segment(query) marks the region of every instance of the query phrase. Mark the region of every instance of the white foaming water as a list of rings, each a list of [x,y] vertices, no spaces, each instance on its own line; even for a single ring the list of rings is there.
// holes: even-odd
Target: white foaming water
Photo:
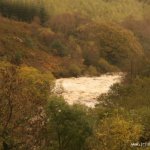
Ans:
[[[93,107],[92,108],[99,102],[97,102],[97,98],[102,94],[107,93],[110,89],[111,86],[116,83],[120,83],[122,79],[123,75],[122,73],[116,73],[112,74],[106,74],[99,77],[88,77],[70,78],[65,78],[57,79],[55,84],[54,93],[55,93],[64,97],[65,100],[71,105],[77,103],[83,104],[89,107]]]

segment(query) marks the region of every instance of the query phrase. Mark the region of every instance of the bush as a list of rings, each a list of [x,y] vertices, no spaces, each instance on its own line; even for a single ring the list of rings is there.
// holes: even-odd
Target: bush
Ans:
[[[50,48],[51,48],[51,44],[55,36],[55,33],[49,28],[40,28],[39,30],[38,28],[38,33],[39,37],[46,45],[47,46]]]
[[[33,48],[34,47],[34,43],[31,37],[27,36],[25,37],[25,41],[24,41],[26,46],[30,47],[28,48]]]
[[[67,35],[75,35],[76,28],[81,24],[85,24],[83,23],[87,22],[87,19],[80,14],[74,13],[61,13],[63,14],[56,15],[49,21],[48,25],[50,25],[54,31],[63,33]]]
[[[61,57],[69,55],[69,50],[66,45],[59,40],[54,40],[51,45],[53,55],[54,53],[54,55],[63,56]]]
[[[12,63],[16,65],[20,65],[22,63],[23,59],[23,53],[20,51],[16,51],[12,57],[11,60]]]
[[[149,133],[150,129],[150,107],[145,106],[147,107],[143,107],[141,108],[136,110],[137,114],[139,115],[141,119],[141,123],[144,127],[143,136],[142,134],[141,141],[143,142],[148,141],[149,143],[150,137],[150,131]]]
[[[115,72],[120,70],[116,67],[108,63],[105,59],[101,58],[98,62],[98,67],[100,72]]]
[[[72,76],[76,76],[76,77],[80,75],[81,73],[81,69],[75,64],[71,64],[69,67],[69,75]]]
[[[98,73],[96,67],[92,66],[89,66],[87,72],[87,74],[91,76],[95,76],[99,74]]]
[[[93,42],[90,42],[86,43],[86,44],[83,49],[84,49],[83,52],[84,64],[90,66],[90,65],[95,66],[96,66],[100,56],[100,53],[97,45],[95,45],[97,44]]]

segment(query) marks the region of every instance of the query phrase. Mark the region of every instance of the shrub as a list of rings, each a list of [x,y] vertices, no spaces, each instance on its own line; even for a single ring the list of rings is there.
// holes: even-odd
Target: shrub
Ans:
[[[108,63],[105,59],[101,58],[102,59],[99,59],[98,63],[98,67],[99,71],[106,72],[115,72],[119,70],[118,68]]]
[[[88,69],[88,73],[87,71],[88,75],[93,76],[99,75],[98,74],[96,67],[92,66],[89,66]]]
[[[139,115],[141,119],[141,123],[144,127],[143,136],[142,134],[141,140],[142,142],[149,141],[150,139],[150,131],[149,133],[150,129],[150,107],[146,107],[148,106],[144,107],[140,107],[142,108],[136,110],[137,114]]]
[[[83,24],[88,21],[88,19],[84,17],[80,14],[76,13],[61,13],[63,14],[56,15],[53,17],[52,18],[49,22],[48,25],[50,25],[54,31],[59,32],[61,32],[67,35],[75,35],[76,28],[81,24]]]
[[[83,49],[84,49],[83,52],[84,64],[90,66],[91,65],[96,66],[99,58],[100,57],[100,53],[98,48],[96,44],[97,43],[92,42],[88,42],[88,44],[86,41],[86,44]]]
[[[80,67],[79,67],[75,64],[71,64],[69,67],[69,75],[72,76],[79,76],[81,74],[81,70]]]
[[[53,55],[54,53],[54,55],[63,56],[61,57],[66,56],[69,54],[69,50],[66,45],[59,40],[54,40],[51,45]]]
[[[11,61],[13,64],[20,65],[22,63],[23,57],[23,53],[20,51],[16,51],[13,56],[12,55]]]
[[[28,48],[33,48],[34,47],[34,43],[31,37],[27,36],[25,37],[25,41],[24,41],[26,46],[30,47]]]
[[[49,28],[39,28],[38,31],[39,38],[47,45],[45,46],[51,47],[52,40],[54,39],[55,35],[55,33]]]

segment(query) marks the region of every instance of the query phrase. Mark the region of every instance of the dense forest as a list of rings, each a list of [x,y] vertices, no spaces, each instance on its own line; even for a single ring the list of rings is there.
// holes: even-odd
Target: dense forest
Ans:
[[[0,0],[0,150],[101,150],[150,150],[150,0],[63,0]],[[70,105],[62,98],[52,93],[56,78],[69,77],[92,76],[97,76],[111,72],[124,72],[125,76],[121,84],[115,84],[111,89],[109,93],[101,95],[98,99],[100,103],[92,109],[80,104]],[[140,143],[134,147],[132,143]]]

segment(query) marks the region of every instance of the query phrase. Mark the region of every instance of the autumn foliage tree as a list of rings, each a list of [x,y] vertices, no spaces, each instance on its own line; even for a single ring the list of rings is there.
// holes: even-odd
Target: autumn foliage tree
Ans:
[[[1,125],[0,135],[2,144],[1,145],[1,149],[3,144],[3,150],[10,149],[26,149],[42,146],[42,140],[40,137],[43,135],[45,119],[44,121],[44,110],[43,108],[46,104],[51,88],[52,79],[53,79],[51,75],[43,74],[37,70],[33,68],[29,67],[17,67],[6,62],[1,62],[0,65],[0,98],[1,96],[0,103],[0,111],[1,109],[0,118]]]
[[[137,39],[132,32],[129,31],[115,24],[109,23],[100,23],[92,22],[85,25],[80,26],[78,29],[78,37],[80,40],[96,42],[101,58],[102,57],[111,64],[119,67],[120,68],[125,68],[130,65],[130,61],[134,55],[138,61],[138,58],[142,57],[143,53],[143,51],[142,47]],[[85,44],[87,44],[86,41]]]
[[[92,145],[91,144],[91,149],[99,150],[103,149],[104,150],[117,150],[122,149],[120,150],[130,149],[131,147],[131,143],[138,141],[142,133],[142,127],[140,124],[136,123],[135,124],[132,120],[128,120],[118,115],[119,116],[112,117],[108,117],[100,121],[94,132],[95,143],[94,144],[94,139],[92,140],[90,140]]]

